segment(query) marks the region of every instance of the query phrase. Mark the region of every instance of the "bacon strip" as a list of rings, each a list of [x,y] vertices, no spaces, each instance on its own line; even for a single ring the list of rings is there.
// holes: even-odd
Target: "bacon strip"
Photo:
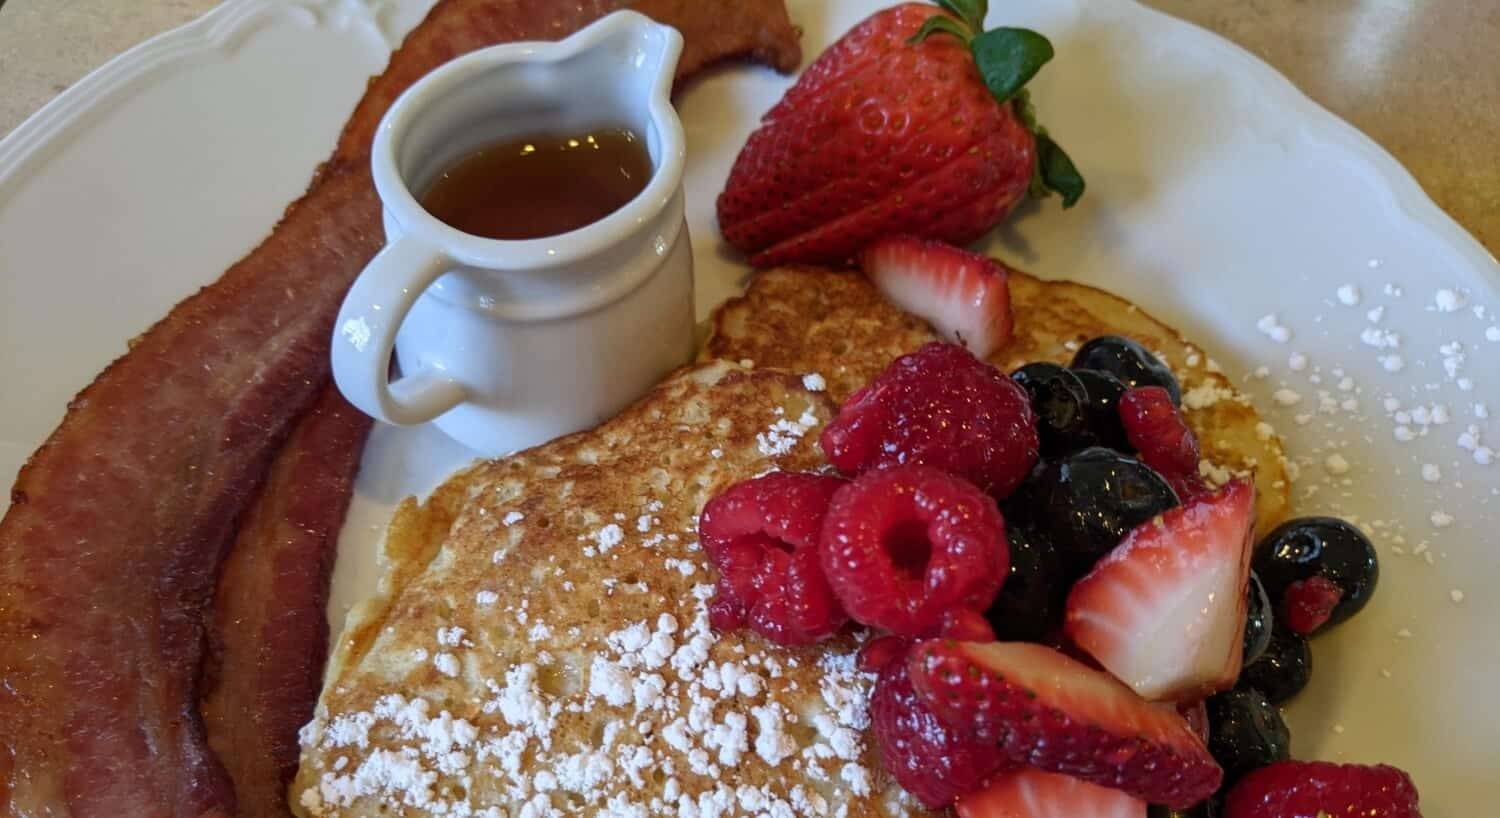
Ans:
[[[207,744],[197,688],[220,563],[239,520],[292,424],[328,380],[327,346],[333,318],[347,285],[382,244],[379,206],[366,169],[370,134],[392,99],[419,77],[456,54],[509,39],[554,39],[625,3],[602,0],[441,0],[370,87],[312,186],[256,250],[152,327],[72,402],[62,423],[19,473],[0,533],[0,812],[15,816],[227,816],[236,805],[229,776]],[[680,29],[688,42],[679,76],[725,56],[756,56],[786,68],[798,62],[795,36],[779,0],[643,0],[635,7]],[[276,573],[254,571],[218,592],[236,597],[269,592],[258,584]],[[245,701],[243,690],[224,688],[223,713],[241,712],[264,703]],[[274,482],[264,503],[285,507]],[[310,583],[298,590],[322,598],[327,591]],[[280,715],[263,724],[286,724]]]
[[[350,406],[332,385],[325,388],[314,407],[299,421],[241,526],[220,576],[211,641],[213,648],[204,686],[208,691],[201,705],[209,745],[230,773],[241,818],[270,818],[287,815],[286,793],[299,759],[298,730],[310,718],[319,693],[322,671],[328,652],[328,622],[325,609],[338,538],[371,420]]]
[[[380,246],[379,206],[366,174],[330,173],[288,212],[268,240],[216,282],[179,305],[74,400],[62,424],[22,470],[0,529],[0,722],[8,727],[0,739],[13,759],[7,814],[98,816],[170,815],[195,816],[233,809],[231,784],[206,744],[194,689],[203,653],[205,618],[225,544],[291,423],[327,380],[327,348],[334,309],[352,276]]]

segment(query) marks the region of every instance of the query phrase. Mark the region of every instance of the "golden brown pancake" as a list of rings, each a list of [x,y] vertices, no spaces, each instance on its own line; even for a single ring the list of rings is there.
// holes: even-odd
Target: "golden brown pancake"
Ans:
[[[1099,289],[1067,281],[1045,281],[1014,270],[1010,275],[1011,304],[1015,320],[1013,339],[989,359],[1006,372],[1032,361],[1069,362],[1080,343],[1103,334],[1131,337],[1162,358],[1177,376],[1183,389],[1185,417],[1203,445],[1204,475],[1217,484],[1233,474],[1254,471],[1257,491],[1257,533],[1264,534],[1288,516],[1290,489],[1281,442],[1248,401],[1213,364],[1209,355],[1170,327],[1124,299]],[[861,274],[806,267],[765,270],[756,274],[744,295],[726,302],[715,312],[701,358],[720,358],[801,372],[818,372],[825,378],[830,395],[839,402],[878,375],[893,359],[937,338],[927,323],[890,304]]]
[[[777,648],[752,633],[717,633],[708,626],[705,606],[715,579],[697,542],[696,517],[706,500],[732,483],[773,469],[806,470],[821,465],[816,439],[834,404],[794,374],[714,362],[678,373],[619,416],[597,428],[462,472],[424,504],[404,502],[389,531],[380,596],[356,609],[334,654],[315,721],[304,731],[302,763],[290,799],[301,816],[464,815],[546,818],[575,815],[792,816],[865,818],[918,812],[914,802],[882,772],[868,739],[865,701],[873,678],[854,670],[855,639],[847,636],[802,649]]]

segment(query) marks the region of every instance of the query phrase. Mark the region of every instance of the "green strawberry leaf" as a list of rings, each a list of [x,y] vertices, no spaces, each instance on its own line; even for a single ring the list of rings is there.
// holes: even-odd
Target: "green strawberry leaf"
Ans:
[[[1034,134],[1039,132],[1040,126],[1037,120],[1035,108],[1032,102],[1029,89],[1022,88],[1012,99],[1013,109],[1018,118],[1026,129]]]
[[[1065,210],[1075,204],[1083,194],[1086,186],[1083,178],[1066,153],[1037,121],[1036,113],[1029,90],[1023,88],[1012,100],[1013,110],[1023,126],[1034,135],[1036,140],[1037,160],[1027,194],[1036,199],[1044,198],[1054,192],[1061,193]]]
[[[998,28],[983,32],[973,38],[970,43],[977,67],[986,85],[996,100],[1003,103],[1014,97],[1054,54],[1053,46],[1043,35],[1027,29],[1011,28]]]
[[[937,4],[968,24],[971,30],[975,32],[983,31],[985,18],[988,10],[988,0],[936,0]]]
[[[1043,198],[1054,192],[1060,194],[1064,209],[1074,206],[1085,192],[1086,182],[1071,159],[1038,122],[1031,96],[1025,86],[1054,55],[1054,48],[1046,37],[1032,30],[1016,28],[998,28],[984,32],[983,21],[987,11],[988,0],[935,0],[939,6],[953,16],[934,14],[909,41],[915,44],[938,32],[952,34],[968,44],[982,79],[993,97],[1001,104],[1009,102],[1022,126],[1036,137],[1036,162],[1027,193],[1034,198]]]
[[[959,38],[963,43],[969,43],[973,33],[961,22],[943,14],[935,14],[926,20],[916,34],[907,41],[914,45],[920,43],[936,32],[943,32],[951,34]]]
[[[1038,131],[1036,140],[1037,148],[1037,172],[1045,188],[1061,194],[1063,208],[1070,208],[1080,199],[1086,188],[1085,180],[1065,151],[1042,130]]]

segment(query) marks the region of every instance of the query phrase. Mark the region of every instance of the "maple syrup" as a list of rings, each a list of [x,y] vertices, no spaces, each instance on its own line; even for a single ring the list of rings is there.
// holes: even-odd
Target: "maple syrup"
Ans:
[[[421,201],[429,213],[460,231],[489,239],[524,240],[560,234],[588,225],[621,208],[645,187],[654,169],[643,141],[628,128],[601,125],[580,134],[540,133],[509,139],[482,148],[449,167],[428,189]]]

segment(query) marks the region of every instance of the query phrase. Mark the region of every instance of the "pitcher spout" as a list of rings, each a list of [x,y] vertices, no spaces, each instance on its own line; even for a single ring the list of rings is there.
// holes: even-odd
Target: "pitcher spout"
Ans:
[[[640,87],[643,94],[639,101],[644,104],[658,99],[665,102],[669,99],[672,83],[683,46],[683,38],[675,28],[654,21],[639,12],[626,10],[611,13],[573,36],[585,41],[581,45],[586,48],[597,48],[616,58],[620,70],[641,72],[643,77],[651,78],[651,84]]]

